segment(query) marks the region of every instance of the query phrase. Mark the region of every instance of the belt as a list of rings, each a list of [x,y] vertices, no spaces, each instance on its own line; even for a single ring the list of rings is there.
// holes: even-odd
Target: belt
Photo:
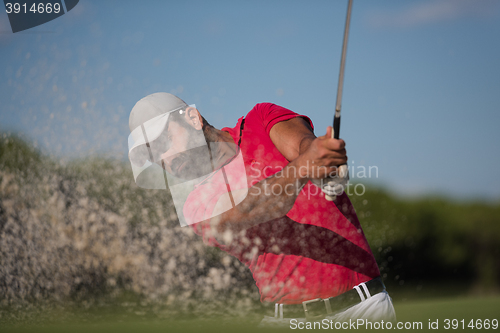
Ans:
[[[319,298],[305,301],[300,304],[275,304],[274,318],[297,318],[318,319],[330,314],[333,314],[357,304],[385,290],[385,286],[380,277],[376,278],[356,286],[352,289],[344,293],[337,296],[324,299]]]

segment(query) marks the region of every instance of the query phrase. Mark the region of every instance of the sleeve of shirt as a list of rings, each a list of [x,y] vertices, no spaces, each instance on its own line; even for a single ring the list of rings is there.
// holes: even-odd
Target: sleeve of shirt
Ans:
[[[261,118],[267,134],[269,135],[271,128],[277,123],[291,119],[297,117],[301,117],[305,119],[310,125],[314,129],[312,122],[309,117],[302,115],[296,113],[290,110],[275,104],[269,103],[260,103],[255,106],[254,111],[258,113]]]

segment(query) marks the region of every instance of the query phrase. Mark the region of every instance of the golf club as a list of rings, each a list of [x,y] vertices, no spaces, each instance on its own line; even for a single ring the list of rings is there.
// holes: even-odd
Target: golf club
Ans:
[[[337,93],[335,113],[334,117],[333,126],[332,138],[339,139],[340,126],[341,114],[341,107],[344,77],[345,63],[349,30],[351,13],[352,7],[352,0],[349,0],[348,5],[347,14],[344,33],[341,60]],[[342,164],[344,165],[339,166],[337,172],[338,177],[344,178],[348,177],[348,168],[346,164]],[[331,201],[335,200],[336,196],[325,195],[326,200]]]

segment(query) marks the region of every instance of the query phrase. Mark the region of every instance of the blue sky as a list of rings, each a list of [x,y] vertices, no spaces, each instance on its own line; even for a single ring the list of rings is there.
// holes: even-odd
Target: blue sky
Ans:
[[[323,135],[333,117],[347,1],[152,1],[81,0],[73,10],[57,19],[26,31],[12,34],[6,14],[0,13],[0,128],[5,131],[20,131],[44,150],[62,158],[84,157],[97,152],[127,156],[128,114],[136,101],[148,94],[160,91],[172,92],[190,103],[195,103],[206,118],[216,127],[234,126],[236,120],[260,102],[273,102],[308,116],[314,121],[316,135]],[[441,194],[460,199],[482,198],[500,200],[500,176],[496,173],[500,160],[500,42],[500,2],[495,0],[452,0],[386,1],[354,0],[344,86],[341,135],[346,141],[351,168],[378,167],[378,177],[367,180],[404,195]]]

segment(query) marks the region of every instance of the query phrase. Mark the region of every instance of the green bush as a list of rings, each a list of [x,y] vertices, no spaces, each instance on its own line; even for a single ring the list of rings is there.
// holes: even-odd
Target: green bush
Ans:
[[[389,280],[421,281],[426,280],[444,281],[459,280],[473,284],[477,290],[491,291],[497,289],[500,278],[500,205],[478,202],[454,201],[436,197],[413,199],[400,199],[380,189],[369,188],[363,196],[351,197],[368,240],[384,274],[387,274]]]

